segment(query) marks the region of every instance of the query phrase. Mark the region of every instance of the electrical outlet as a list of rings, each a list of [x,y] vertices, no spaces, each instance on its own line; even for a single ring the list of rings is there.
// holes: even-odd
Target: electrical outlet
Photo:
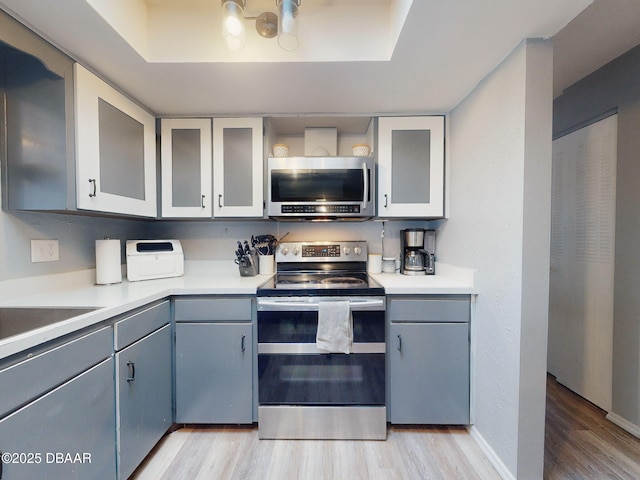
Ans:
[[[31,240],[31,263],[42,262],[59,261],[59,244],[58,240]]]

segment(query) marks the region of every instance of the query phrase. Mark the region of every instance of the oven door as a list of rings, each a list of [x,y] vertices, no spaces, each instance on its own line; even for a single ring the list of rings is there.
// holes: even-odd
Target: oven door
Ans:
[[[296,353],[292,354],[282,353],[258,353],[259,389],[259,405],[337,406],[358,405],[385,405],[385,353],[322,354],[316,353],[306,354]]]
[[[351,354],[334,353],[330,354],[320,352],[315,344],[318,321],[318,297],[293,297],[277,298],[258,298],[258,365],[259,405],[385,405],[385,297],[350,298],[353,321],[353,345]]]

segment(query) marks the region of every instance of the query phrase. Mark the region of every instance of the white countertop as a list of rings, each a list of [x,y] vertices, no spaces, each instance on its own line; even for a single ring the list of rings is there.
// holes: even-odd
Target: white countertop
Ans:
[[[453,266],[448,264],[436,263],[436,275],[404,275],[397,273],[390,273],[370,274],[374,279],[384,287],[386,294],[472,294],[476,293],[474,286],[474,271],[469,269]]]
[[[111,285],[95,285],[95,270],[90,270],[4,281],[0,282],[0,307],[93,307],[97,310],[73,318],[0,340],[0,358],[4,358],[42,343],[92,325],[155,301],[174,295],[220,295],[229,294],[254,295],[258,286],[268,280],[270,276],[241,277],[234,262],[213,261],[209,262],[185,262],[185,275],[174,278],[128,282],[125,275],[123,282]],[[436,276],[409,276],[385,273],[372,275],[385,289],[386,294],[475,294],[473,286],[473,271],[442,264],[436,264]]]

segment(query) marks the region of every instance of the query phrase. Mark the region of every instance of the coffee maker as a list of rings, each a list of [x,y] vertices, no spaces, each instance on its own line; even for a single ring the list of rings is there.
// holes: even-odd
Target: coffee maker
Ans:
[[[431,275],[435,274],[435,231],[417,228],[400,230],[401,250],[401,264],[400,273],[407,275]]]

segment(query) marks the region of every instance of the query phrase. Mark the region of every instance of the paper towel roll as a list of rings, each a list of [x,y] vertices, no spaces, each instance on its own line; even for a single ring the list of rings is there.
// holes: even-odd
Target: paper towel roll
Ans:
[[[121,252],[121,245],[120,240],[112,239],[107,239],[103,240],[96,240],[96,283],[100,285],[118,283],[122,281]]]

